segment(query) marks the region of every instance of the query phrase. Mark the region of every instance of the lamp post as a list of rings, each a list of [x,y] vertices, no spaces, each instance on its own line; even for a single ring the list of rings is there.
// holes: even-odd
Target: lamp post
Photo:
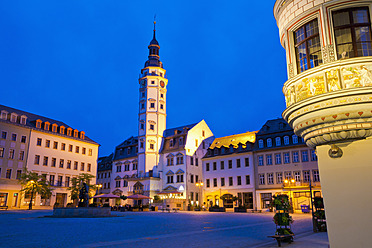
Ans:
[[[97,190],[97,194],[96,192],[97,196],[99,194],[99,190],[102,188],[102,184],[98,184],[97,186],[96,184]]]
[[[29,206],[29,210],[32,210],[32,204],[34,193],[34,189],[35,183],[32,179],[29,183],[31,184],[31,196]]]
[[[289,190],[290,188],[289,196],[291,208],[291,212],[293,213],[294,212],[292,198],[291,189],[291,185],[294,185],[295,183],[295,179],[291,178],[293,179],[285,179],[284,182],[285,185],[288,185]]]
[[[199,194],[198,199],[199,197],[198,202],[199,200],[199,210],[201,207],[200,208],[201,203],[200,199],[201,196],[200,197],[201,193],[201,187],[203,186],[203,182],[199,180],[200,181],[196,182],[196,186],[197,186],[199,190]]]

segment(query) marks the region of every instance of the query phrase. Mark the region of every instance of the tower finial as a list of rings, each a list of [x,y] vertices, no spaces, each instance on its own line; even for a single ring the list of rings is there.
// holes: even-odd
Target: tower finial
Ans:
[[[154,23],[153,21],[154,25],[154,28],[153,33],[154,31],[153,38],[155,39],[156,25],[156,13],[154,16]]]

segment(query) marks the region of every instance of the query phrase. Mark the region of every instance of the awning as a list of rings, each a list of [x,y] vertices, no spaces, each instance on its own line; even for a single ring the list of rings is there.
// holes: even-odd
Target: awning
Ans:
[[[93,196],[93,198],[120,198],[120,196],[109,193],[110,194],[105,194]]]
[[[182,194],[182,192],[176,191],[162,191],[156,194],[159,194],[157,195],[162,194]]]

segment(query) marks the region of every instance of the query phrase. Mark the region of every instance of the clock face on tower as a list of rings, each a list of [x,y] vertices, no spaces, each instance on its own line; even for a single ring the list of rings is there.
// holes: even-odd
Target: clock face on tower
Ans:
[[[160,85],[163,89],[165,86],[165,85],[164,81],[162,81],[161,80]]]

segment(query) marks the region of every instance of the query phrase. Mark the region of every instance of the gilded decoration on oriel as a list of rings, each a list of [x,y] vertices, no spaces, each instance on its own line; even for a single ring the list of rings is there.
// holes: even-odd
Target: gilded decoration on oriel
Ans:
[[[324,79],[324,75],[318,75],[310,78],[306,78],[302,79],[302,81],[296,85],[296,101],[300,101],[310,97],[313,96],[325,93]]]
[[[365,87],[372,86],[372,65],[359,65],[355,66],[346,66],[328,70],[318,74],[311,76],[295,81],[287,86],[284,91],[286,102],[287,107],[297,102],[301,101],[310,97],[322,94],[328,92],[334,92],[343,89],[347,89],[361,87]]]
[[[328,92],[331,92],[336,91],[341,89],[341,87],[339,77],[339,71],[336,69],[331,69],[333,70],[326,71],[326,78],[328,90]]]
[[[360,65],[359,66],[351,67],[343,67],[341,70],[344,88],[346,89],[351,88],[361,87],[372,86],[372,77],[371,68],[372,66]]]

